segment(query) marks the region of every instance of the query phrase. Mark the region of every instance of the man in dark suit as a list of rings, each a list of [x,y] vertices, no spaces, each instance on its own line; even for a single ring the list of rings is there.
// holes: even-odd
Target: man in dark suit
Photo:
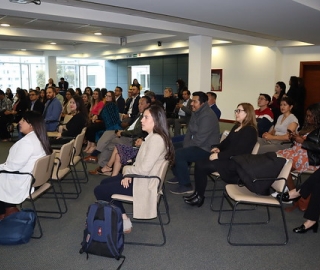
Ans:
[[[190,96],[191,94],[189,90],[183,90],[182,95],[182,100],[179,101],[176,106],[174,111],[174,115],[176,115],[176,118],[168,118],[167,121],[169,126],[173,124],[174,130],[174,136],[182,135],[181,134],[181,124],[188,124],[190,120],[192,112],[192,109]]]
[[[123,97],[122,96],[122,88],[119,86],[117,86],[114,91],[115,93],[116,102],[119,110],[119,113],[124,113],[125,107],[125,101]]]
[[[29,93],[30,105],[29,110],[39,112],[41,114],[42,114],[44,109],[44,105],[39,99],[39,92],[35,90],[31,90]]]
[[[65,91],[68,90],[69,84],[67,81],[65,81],[63,77],[61,79],[60,77],[59,87],[61,91]]]
[[[122,125],[124,128],[133,123],[133,121],[139,113],[139,108],[138,108],[140,96],[140,91],[137,86],[132,86],[132,97],[127,101],[126,105],[122,122]]]

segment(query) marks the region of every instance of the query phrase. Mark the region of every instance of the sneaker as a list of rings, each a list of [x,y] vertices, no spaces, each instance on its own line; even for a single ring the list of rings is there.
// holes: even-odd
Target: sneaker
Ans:
[[[192,187],[193,186],[187,186],[189,187],[185,186],[178,185],[170,189],[170,192],[174,194],[180,195],[187,194],[192,194],[194,191]]]
[[[172,184],[178,184],[179,182],[177,178],[175,177],[172,178],[166,181],[167,183]]]

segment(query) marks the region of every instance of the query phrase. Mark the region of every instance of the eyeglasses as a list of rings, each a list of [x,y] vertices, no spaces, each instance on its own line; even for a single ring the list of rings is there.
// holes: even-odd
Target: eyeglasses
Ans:
[[[265,100],[267,99],[263,97],[259,97],[258,100]]]
[[[233,111],[236,113],[241,113],[239,112],[244,111],[246,110],[237,109]]]
[[[112,99],[112,96],[110,95],[106,95],[106,97],[111,97]]]

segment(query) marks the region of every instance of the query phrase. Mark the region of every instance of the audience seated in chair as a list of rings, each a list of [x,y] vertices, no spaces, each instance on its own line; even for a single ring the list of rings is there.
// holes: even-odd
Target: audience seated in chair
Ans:
[[[95,147],[95,143],[105,130],[117,130],[121,129],[121,123],[119,115],[119,111],[115,101],[115,95],[113,91],[107,91],[105,104],[100,113],[99,118],[102,121],[97,121],[99,116],[93,114],[92,121],[93,123],[88,126],[86,133],[86,138],[90,146],[88,151],[92,151]],[[102,132],[99,135],[98,132]]]
[[[284,97],[281,101],[280,109],[282,113],[279,117],[276,124],[271,132],[266,132],[262,134],[262,138],[259,138],[258,141],[260,144],[260,146],[258,154],[269,152],[275,152],[282,149],[288,148],[291,145],[287,144],[282,144],[289,141],[289,132],[294,132],[298,129],[299,123],[298,125],[298,120],[291,112],[293,105],[293,101],[288,97]]]
[[[213,92],[207,92],[208,100],[208,104],[210,107],[214,112],[217,116],[218,120],[219,120],[221,116],[221,112],[219,108],[218,108],[216,104],[217,94]]]
[[[212,148],[210,157],[207,157],[201,160],[196,161],[195,166],[195,190],[193,194],[189,196],[184,196],[185,203],[193,206],[195,205],[199,207],[204,203],[204,194],[207,183],[207,175],[213,172],[218,172],[223,180],[229,183],[237,183],[238,179],[235,166],[230,157],[234,156],[251,153],[257,141],[257,125],[253,106],[248,103],[240,103],[235,111],[236,123],[226,138],[218,145]]]
[[[132,179],[129,175],[158,175],[162,164],[166,160],[173,161],[174,157],[174,150],[170,139],[164,109],[156,105],[153,105],[144,111],[142,121],[142,129],[149,134],[142,144],[137,156],[136,161],[133,165],[124,167],[123,174],[103,180],[100,185],[95,188],[94,193],[97,200],[111,201],[112,194],[120,194],[133,196],[133,208],[134,216],[138,218],[153,218],[157,216],[157,204],[158,196],[157,191],[158,183],[157,179],[136,178]],[[124,225],[124,232],[130,232],[132,227],[131,221],[127,216],[124,207],[120,201],[113,202],[122,210]]]
[[[274,121],[274,117],[273,113],[269,107],[268,106],[271,100],[271,97],[267,94],[260,94],[258,100],[258,105],[259,109],[256,109],[255,112],[257,122],[258,132],[258,136],[261,137],[265,133],[269,132],[271,127],[272,127]]]
[[[43,113],[43,115],[45,122],[46,126],[46,130],[49,132],[57,131],[57,127],[58,127],[62,110],[62,106],[60,102],[56,97],[56,93],[54,88],[49,86],[46,90],[47,100]]]
[[[313,131],[319,130],[320,126],[320,103],[315,104],[311,105],[307,108],[305,120],[304,125],[301,130],[297,133],[291,133],[290,138],[293,142],[293,147],[286,149],[277,151],[277,155],[284,157],[293,161],[292,165],[292,169],[296,172],[301,173],[305,171],[314,171],[318,169],[320,164],[316,165],[310,164],[308,156],[312,151],[303,148],[303,143],[307,138],[308,134],[309,134]],[[288,176],[287,183],[289,189],[293,189],[295,187],[291,175]],[[320,152],[320,144],[317,148],[316,144],[314,149],[319,148]]]
[[[31,111],[26,111],[19,122],[20,130],[25,136],[13,145],[10,149],[6,162],[0,165],[0,170],[11,171],[15,171],[31,173],[34,167],[36,160],[46,155],[48,155],[52,152],[46,133],[44,121],[41,114]],[[0,220],[12,213],[18,211],[15,204],[19,204],[25,200],[28,196],[31,183],[31,179],[30,175],[20,175],[1,173],[0,176]]]
[[[176,105],[174,112],[167,120],[169,126],[169,128],[171,124],[174,128],[174,136],[182,135],[181,134],[181,124],[188,124],[190,120],[192,111],[190,95],[190,91],[188,90],[183,90],[182,95],[183,99],[179,101]]]
[[[219,144],[220,133],[218,120],[216,115],[210,108],[207,102],[208,98],[205,92],[193,92],[192,103],[191,102],[193,112],[188,127],[187,132],[184,138],[183,145],[180,143],[175,144],[176,153],[175,156],[175,162],[172,170],[175,177],[167,182],[173,184],[178,184],[171,188],[170,192],[174,194],[185,194],[192,193],[193,189],[190,181],[190,177],[188,167],[191,162],[195,162],[202,159],[209,158],[211,146]]]
[[[145,132],[143,132],[141,124],[142,114],[144,110],[150,106],[151,101],[148,96],[145,96],[139,99],[139,110],[140,114],[136,118],[132,125],[125,130],[111,131],[105,131],[99,140],[97,144],[97,149],[95,150],[88,156],[84,160],[87,162],[94,162],[94,163],[98,161],[100,167],[104,167],[109,160],[116,144],[121,144],[129,146],[132,146],[135,139],[137,138],[141,138],[145,136]]]

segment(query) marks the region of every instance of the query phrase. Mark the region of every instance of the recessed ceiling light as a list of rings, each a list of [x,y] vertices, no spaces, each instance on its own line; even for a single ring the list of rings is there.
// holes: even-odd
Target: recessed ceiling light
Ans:
[[[94,35],[99,35],[99,36],[103,34],[99,32],[95,32],[97,33],[94,33]]]
[[[21,51],[26,51],[26,49],[21,49]]]
[[[51,45],[56,45],[56,43],[54,42],[50,42]]]
[[[10,24],[7,24],[3,23],[5,24],[0,24],[2,27],[10,27]]]

